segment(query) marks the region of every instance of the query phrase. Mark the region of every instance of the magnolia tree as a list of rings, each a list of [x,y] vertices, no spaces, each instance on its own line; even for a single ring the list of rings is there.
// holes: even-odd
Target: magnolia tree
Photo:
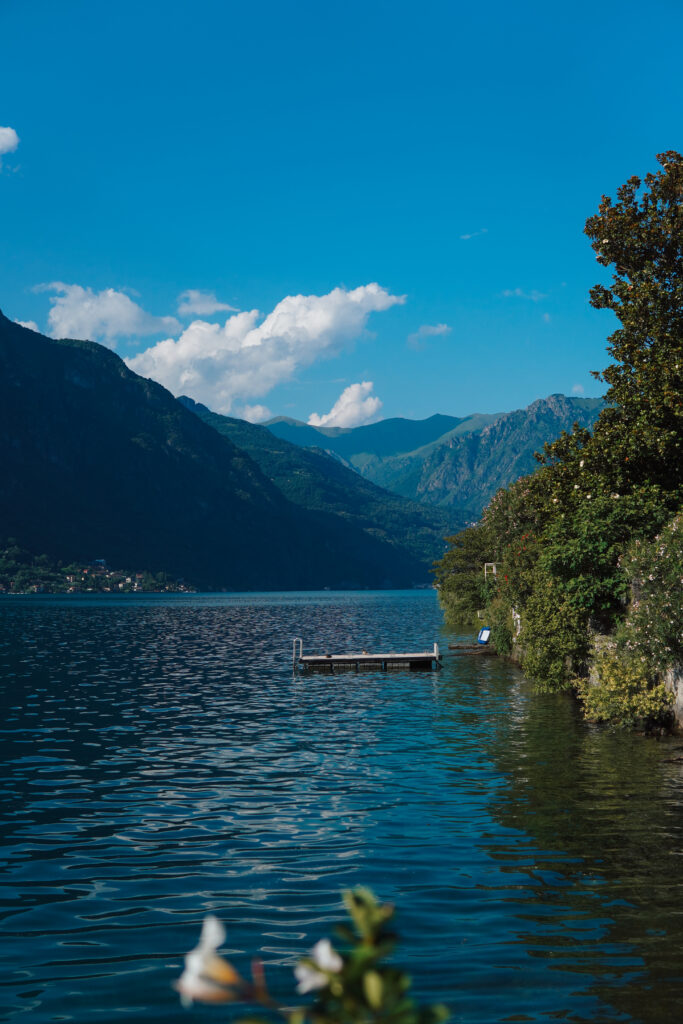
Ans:
[[[671,150],[656,157],[662,169],[646,175],[643,181],[635,175],[617,190],[617,202],[603,196],[597,214],[587,220],[585,229],[600,264],[614,268],[611,285],[597,285],[591,289],[591,304],[598,309],[610,309],[619,320],[619,328],[609,337],[608,352],[616,361],[596,377],[610,385],[606,398],[615,405],[617,414],[638,448],[637,464],[630,468],[670,490],[672,483],[682,483],[683,393],[683,156]],[[649,459],[649,466],[643,466],[643,459]]]

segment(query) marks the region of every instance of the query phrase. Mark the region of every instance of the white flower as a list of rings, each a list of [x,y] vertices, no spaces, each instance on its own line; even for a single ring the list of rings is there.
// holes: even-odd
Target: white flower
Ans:
[[[203,924],[199,944],[186,955],[184,972],[174,985],[180,994],[183,1005],[190,1006],[193,1000],[218,1003],[230,1001],[235,996],[226,986],[239,987],[244,983],[232,966],[216,953],[217,948],[224,943],[226,935],[224,927],[214,915],[206,915]]]
[[[343,962],[340,956],[333,948],[328,939],[322,939],[312,949],[310,955],[315,966],[300,964],[294,969],[295,976],[298,982],[297,991],[302,994],[325,987],[329,981],[328,973],[337,973],[342,970]]]
[[[579,485],[577,484],[575,484],[574,487],[574,489],[579,489]]]
[[[579,464],[580,468],[583,468],[585,459],[581,459]]]

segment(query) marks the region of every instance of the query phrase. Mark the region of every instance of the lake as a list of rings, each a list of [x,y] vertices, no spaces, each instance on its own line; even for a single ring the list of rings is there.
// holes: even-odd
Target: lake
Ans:
[[[504,1021],[669,1021],[683,1017],[683,741],[655,741],[586,726],[569,696],[537,696],[516,667],[495,658],[446,658],[441,672],[371,672],[300,676],[292,673],[292,637],[303,636],[306,651],[421,649],[451,640],[433,591],[359,593],[9,597],[0,600],[0,674],[2,681],[2,961],[0,1009],[7,1020],[217,1022],[230,1016],[222,1007],[181,1008],[171,986],[208,910],[228,927],[227,955],[246,970],[251,954],[262,956],[273,992],[292,1001],[292,964],[341,917],[340,890],[361,883],[399,906],[399,961],[411,971],[419,998],[448,1002],[455,1021],[482,1024]]]

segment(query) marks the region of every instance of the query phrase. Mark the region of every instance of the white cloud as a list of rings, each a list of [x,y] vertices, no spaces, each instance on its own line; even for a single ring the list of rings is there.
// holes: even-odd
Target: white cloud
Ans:
[[[232,312],[237,312],[236,307],[218,301],[214,293],[192,289],[188,289],[180,294],[178,298],[178,315],[211,315],[219,311]]]
[[[19,325],[35,332],[40,333],[40,330],[38,326],[35,322],[31,320],[27,321],[15,320],[15,322]]]
[[[417,349],[421,347],[424,339],[428,337],[446,335],[451,333],[452,328],[444,322],[436,325],[421,325],[416,332],[410,334],[407,339],[407,343],[409,346]]]
[[[514,289],[507,289],[502,292],[503,297],[516,297],[529,300],[535,302],[541,301],[542,299],[547,298],[547,295],[536,290],[532,290],[527,292],[520,288],[516,288]]]
[[[224,326],[201,320],[192,322],[176,341],[170,338],[125,361],[136,372],[155,379],[177,395],[185,393],[218,412],[230,413],[236,401],[265,396],[274,386],[291,378],[299,368],[335,354],[364,331],[369,315],[403,303],[406,297],[392,295],[375,282],[349,291],[339,287],[324,295],[288,295],[263,319],[258,310],[237,313],[226,320]]]
[[[253,405],[245,405],[239,412],[240,417],[252,423],[261,423],[272,418],[272,413],[265,405],[259,404]]]
[[[584,387],[580,384],[574,384],[572,388],[572,394],[576,395],[580,395],[584,394]]]
[[[469,240],[484,234],[488,233],[488,228],[481,228],[480,230],[466,234],[462,234],[459,236],[460,240]]]
[[[52,306],[48,318],[50,333],[54,338],[71,338],[102,341],[115,348],[115,338],[123,336],[142,336],[164,332],[177,333],[182,327],[173,316],[157,317],[146,312],[125,293],[109,288],[96,293],[90,288],[59,282],[53,282],[38,286],[35,290],[55,292],[50,299]]]
[[[377,397],[370,394],[374,385],[370,380],[350,385],[342,392],[329,413],[321,416],[315,413],[309,415],[308,424],[317,427],[325,426],[330,427],[353,427],[367,424],[376,418],[382,406],[381,400]]]
[[[14,152],[17,148],[20,140],[18,134],[13,128],[0,126],[0,169],[2,166],[2,156],[8,153]]]

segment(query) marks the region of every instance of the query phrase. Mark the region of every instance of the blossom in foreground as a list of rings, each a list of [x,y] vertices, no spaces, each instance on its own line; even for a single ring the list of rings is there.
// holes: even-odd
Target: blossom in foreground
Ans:
[[[216,951],[224,942],[226,935],[224,927],[214,915],[208,915],[204,920],[198,945],[186,955],[184,972],[176,982],[174,987],[179,992],[184,1005],[189,1007],[194,999],[202,1002],[221,1003],[234,1000],[240,991],[245,988],[245,983],[229,962],[218,955]]]
[[[297,991],[302,994],[325,987],[329,982],[329,974],[334,973],[339,973],[344,965],[342,959],[332,946],[328,939],[322,939],[312,949],[310,955],[311,964],[301,963],[293,971],[298,982]]]

